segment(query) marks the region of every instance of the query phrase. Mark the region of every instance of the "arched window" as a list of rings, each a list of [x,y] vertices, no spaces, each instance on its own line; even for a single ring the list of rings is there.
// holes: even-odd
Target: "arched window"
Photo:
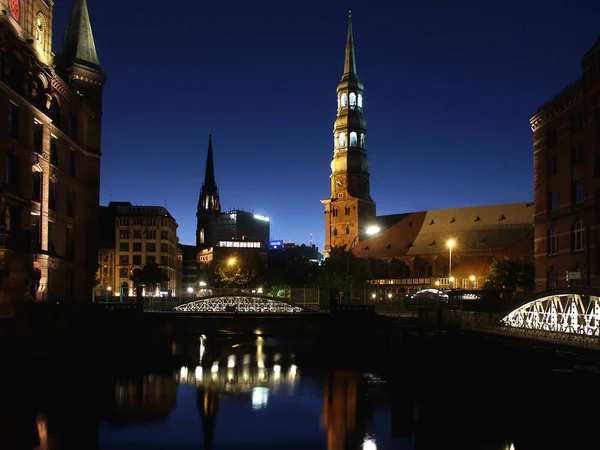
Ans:
[[[45,26],[45,19],[42,13],[38,13],[36,18],[35,31],[35,41],[42,45],[43,43],[43,38]]]
[[[342,107],[346,107],[347,105],[347,94],[345,93],[344,92],[341,96],[341,105]]]
[[[337,234],[337,229],[334,228],[333,233],[334,236],[337,236],[338,232]]]
[[[347,235],[350,234],[350,231],[349,227],[346,227],[346,233]]]
[[[350,208],[349,206],[345,206],[345,214],[346,216],[350,215]]]
[[[357,145],[357,133],[353,131],[353,132],[350,133],[349,146],[352,147],[356,147]]]
[[[340,133],[339,136],[339,147],[345,147],[346,145],[346,137],[345,133]]]
[[[357,106],[360,108],[362,108],[363,104],[363,98],[362,94],[359,93],[358,96],[357,102]]]
[[[337,106],[339,110],[340,107],[340,102],[341,104],[340,97],[338,94],[337,99]]]
[[[349,95],[349,103],[350,107],[352,107],[356,106],[356,94],[353,92],[352,91]]]
[[[361,133],[360,138],[360,146],[361,148],[365,148],[365,134],[363,133]]]
[[[558,254],[558,238],[556,230],[553,226],[549,231],[548,229],[547,240],[547,254],[550,255],[554,255]]]
[[[580,251],[584,249],[584,227],[582,221],[578,221],[573,224],[572,229],[572,251]]]

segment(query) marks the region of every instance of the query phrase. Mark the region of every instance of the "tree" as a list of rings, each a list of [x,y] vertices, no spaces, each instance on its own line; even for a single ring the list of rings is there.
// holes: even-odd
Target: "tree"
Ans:
[[[169,282],[169,277],[165,270],[155,263],[146,263],[142,269],[135,269],[132,274],[130,278],[134,283],[147,286],[152,284],[153,286]]]
[[[351,292],[362,293],[364,285],[368,278],[368,261],[364,259],[358,258],[351,252],[346,251],[345,247],[335,247],[331,249],[329,257],[325,260],[323,269],[322,280],[322,284],[345,293],[345,295],[350,296]]]
[[[490,268],[490,272],[484,287],[487,289],[501,289],[531,291],[534,289],[534,269],[533,264],[518,260],[511,260],[501,259],[493,262]]]

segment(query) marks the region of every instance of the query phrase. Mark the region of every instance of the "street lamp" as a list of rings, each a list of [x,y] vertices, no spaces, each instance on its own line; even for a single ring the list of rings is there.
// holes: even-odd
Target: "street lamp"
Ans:
[[[230,266],[232,266],[236,264],[236,259],[232,257],[228,259],[227,264]]]
[[[111,286],[108,286],[106,292],[106,302],[108,303],[109,292],[113,289],[112,288]]]
[[[449,250],[449,272],[448,274],[449,278],[452,278],[452,248],[454,247],[455,243],[456,242],[452,239],[451,239],[447,241],[447,246]]]

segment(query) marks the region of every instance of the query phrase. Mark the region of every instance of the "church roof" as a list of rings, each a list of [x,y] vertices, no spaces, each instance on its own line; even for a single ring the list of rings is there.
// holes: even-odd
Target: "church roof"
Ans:
[[[354,248],[354,253],[360,257],[387,257],[444,254],[448,252],[447,241],[452,238],[456,243],[453,251],[462,253],[477,254],[503,250],[519,242],[533,231],[534,208],[533,203],[508,204],[457,208],[417,212],[406,215],[393,225],[376,236],[358,243]]]
[[[102,71],[97,53],[90,20],[86,0],[76,0],[72,7],[63,40],[61,49],[57,57],[57,64],[64,69],[76,65],[99,72],[103,72]]]
[[[351,78],[357,79],[356,66],[354,47],[353,33],[352,26],[352,17],[351,12],[349,12],[348,23],[348,30],[346,48],[344,67],[344,72],[342,80],[345,80]]]
[[[592,47],[584,56],[584,58],[586,58],[594,53],[599,50],[600,50],[600,36],[596,41]]]

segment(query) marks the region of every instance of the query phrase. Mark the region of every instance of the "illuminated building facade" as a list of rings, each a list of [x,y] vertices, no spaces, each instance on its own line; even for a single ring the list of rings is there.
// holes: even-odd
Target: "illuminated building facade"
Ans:
[[[482,289],[491,265],[497,259],[509,259],[533,262],[533,230],[534,208],[533,202],[512,204],[457,208],[417,212],[392,217],[392,225],[372,237],[357,244],[352,250],[356,256],[370,259],[375,279],[371,280],[376,296],[383,294],[392,298],[424,288],[460,288],[468,290]],[[378,218],[378,223],[384,224],[386,217]],[[450,240],[453,244],[452,249],[447,245]]]
[[[376,206],[370,195],[369,164],[366,152],[366,122],[363,112],[363,86],[356,73],[353,33],[351,19],[348,28],[343,78],[337,88],[338,107],[334,130],[334,156],[331,165],[331,197],[322,201],[325,206],[326,257],[334,247],[342,247],[359,257],[372,260],[373,284],[386,286],[376,289],[377,294],[382,293],[389,297],[427,287],[478,289],[482,287],[491,263],[499,258],[533,259],[533,203],[524,203],[405,213],[376,217]],[[455,242],[455,256],[451,265],[447,243],[450,239]]]
[[[98,61],[86,0],[74,0],[61,48],[55,58],[52,49],[53,13],[54,2],[50,0],[0,0],[0,106],[3,131],[0,135],[0,150],[2,189],[0,196],[0,262],[12,273],[22,272],[30,281],[29,292],[38,300],[77,301],[89,300],[94,278],[97,248],[101,139],[102,94],[106,77]],[[22,296],[25,288],[8,294],[15,300]]]
[[[334,155],[331,164],[331,197],[322,201],[325,207],[326,224],[325,229],[325,244],[324,252],[327,257],[331,248],[345,246],[349,249],[365,232],[376,213],[376,206],[370,195],[369,164],[366,152],[366,122],[363,112],[363,85],[357,77],[351,16],[349,16],[348,31],[343,76],[337,88],[337,116],[334,126]]]
[[[597,152],[600,147],[600,38],[582,58],[582,76],[538,109],[529,121],[533,132],[535,216],[535,272],[536,290],[541,291],[574,285],[598,286],[600,282],[598,243],[600,239],[599,223],[600,199],[598,192],[600,188],[600,160]]]
[[[106,291],[116,296],[131,296],[135,295],[130,277],[134,269],[142,269],[146,263],[156,263],[167,273],[169,280],[165,286],[160,286],[157,292],[147,292],[146,295],[176,295],[178,287],[177,281],[180,277],[181,261],[178,245],[177,230],[178,224],[165,207],[156,206],[135,206],[128,202],[111,202],[108,207],[101,207],[102,223],[113,223],[112,227],[107,227],[113,234],[112,240],[103,237],[104,247],[99,250],[99,278],[101,282],[97,289],[96,295],[105,295]],[[108,268],[105,275],[105,264]],[[107,261],[113,261],[111,266]]]

